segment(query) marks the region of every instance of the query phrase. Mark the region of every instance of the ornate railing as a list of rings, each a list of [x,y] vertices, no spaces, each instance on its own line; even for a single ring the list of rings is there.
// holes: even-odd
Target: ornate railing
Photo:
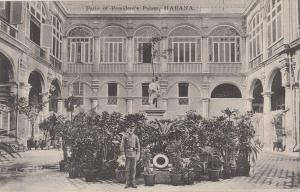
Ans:
[[[110,96],[106,99],[108,99],[107,102],[108,100],[107,104],[110,105],[117,105],[118,98],[115,96]]]
[[[249,69],[252,69],[257,67],[262,63],[263,59],[263,55],[261,54],[249,62]]]
[[[181,105],[188,105],[189,103],[189,98],[178,98],[178,104]]]
[[[240,63],[208,63],[209,67],[209,72],[212,73],[241,73],[241,68],[242,64]]]
[[[173,73],[201,73],[202,71],[202,64],[200,63],[168,63],[168,72]]]
[[[55,70],[60,71],[62,70],[62,62],[58,60],[58,59],[51,55],[50,56],[50,62],[52,66]]]
[[[152,64],[148,63],[140,63],[136,64],[133,64],[133,72],[142,73],[152,73],[154,68],[154,72],[159,74],[160,70],[161,65],[159,64],[153,64],[153,69],[152,68]]]
[[[98,65],[99,67],[98,72],[105,73],[123,73],[127,71],[127,63],[102,63]]]
[[[0,30],[14,38],[18,37],[17,36],[17,29],[15,29],[15,28],[11,26],[6,22],[2,19],[0,19]]]
[[[283,38],[277,42],[273,45],[267,49],[268,58],[269,57],[270,57],[277,53],[279,48],[283,45]]]
[[[142,105],[150,105],[149,101],[149,97],[145,96],[143,96],[142,99]]]
[[[67,72],[72,73],[88,73],[95,72],[95,68],[94,64],[77,63],[76,64],[72,63],[71,63],[68,64]]]

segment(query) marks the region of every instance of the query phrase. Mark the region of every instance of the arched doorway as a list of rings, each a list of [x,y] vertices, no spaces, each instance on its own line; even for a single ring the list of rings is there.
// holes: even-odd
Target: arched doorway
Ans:
[[[42,91],[43,79],[39,72],[35,71],[34,71],[32,72],[31,72],[29,77],[28,82],[31,86],[29,93],[29,103],[34,105],[42,103]]]
[[[275,74],[273,79],[271,89],[272,93],[271,100],[271,110],[273,111],[278,110],[285,109],[285,89],[286,88],[282,87],[282,78],[281,73],[278,69]]]
[[[263,113],[263,107],[264,99],[262,94],[263,90],[263,88],[262,84],[260,80],[256,80],[254,84],[253,93],[252,107],[252,111],[255,113]]]
[[[49,111],[52,111],[57,113],[58,111],[58,100],[61,96],[61,92],[58,80],[56,79],[52,81],[50,86],[49,93],[50,94],[49,99]]]
[[[12,64],[8,58],[2,53],[0,53],[0,128],[4,129],[11,133],[16,124],[15,119],[15,113],[12,112],[11,108],[13,96],[11,93],[11,88],[13,80],[13,69]]]
[[[28,83],[29,83],[31,87],[29,93],[29,95],[28,99],[30,107],[33,112],[32,118],[28,119],[30,120],[31,129],[30,134],[31,138],[33,138],[36,136],[34,135],[39,135],[39,129],[35,127],[36,123],[40,121],[40,113],[38,113],[42,110],[43,94],[44,82],[42,76],[39,72],[35,71],[32,71],[29,76]],[[28,137],[29,136],[29,132],[27,132]]]

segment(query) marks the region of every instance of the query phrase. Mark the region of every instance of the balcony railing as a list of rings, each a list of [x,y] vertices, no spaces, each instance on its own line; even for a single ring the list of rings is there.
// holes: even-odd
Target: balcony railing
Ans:
[[[0,20],[0,27],[1,31],[2,31],[7,34],[14,38],[18,37],[17,36],[17,30],[13,27],[8,24],[8,23],[1,19]]]
[[[263,113],[263,104],[259,103],[253,103],[252,105],[252,109],[254,113]]]
[[[47,54],[45,50],[43,50],[40,46],[36,44],[32,41],[28,39],[26,39],[26,46],[27,44],[30,48],[30,50],[31,54],[32,54],[43,59],[46,59],[46,54]]]
[[[62,69],[62,62],[58,60],[58,59],[51,55],[50,58],[50,62],[53,68],[57,71],[61,71]]]
[[[78,63],[74,64],[73,62],[72,64],[70,63],[69,62],[67,72],[72,73],[88,73],[95,72],[94,68],[94,64]]]
[[[154,68],[154,72],[156,73],[159,73],[160,71],[160,66],[162,65],[158,64],[153,64],[153,69],[152,68],[152,64],[148,63],[137,63],[139,64],[134,64],[133,67],[133,72],[142,73],[152,73]]]
[[[260,66],[261,62],[262,64],[263,59],[263,55],[261,54],[249,62],[249,69],[253,69],[259,66]]]
[[[127,71],[127,63],[103,63],[99,64],[99,71],[97,72],[104,73],[123,73]]]
[[[208,63],[209,67],[209,72],[212,73],[241,73],[241,68],[242,64],[240,63]]]
[[[173,73],[201,73],[202,71],[202,64],[200,63],[168,63],[168,72]]]
[[[279,50],[279,49],[283,44],[283,38],[277,42],[267,49],[267,50],[268,57],[270,57],[277,53]]]

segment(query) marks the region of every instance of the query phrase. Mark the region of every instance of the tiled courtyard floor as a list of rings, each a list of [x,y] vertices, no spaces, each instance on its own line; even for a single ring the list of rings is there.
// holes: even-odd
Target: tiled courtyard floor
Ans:
[[[249,177],[236,177],[229,179],[216,182],[206,181],[196,182],[194,185],[186,186],[156,185],[152,187],[147,187],[140,184],[137,189],[124,189],[124,185],[109,181],[99,181],[91,183],[87,183],[82,179],[69,179],[68,174],[59,172],[57,163],[62,157],[61,151],[50,150],[48,151],[36,150],[38,151],[29,151],[22,153],[22,158],[8,162],[0,163],[0,192],[91,192],[109,192],[132,191],[147,191],[151,192],[162,191],[176,191],[180,192],[187,191],[247,191],[300,191],[300,162],[296,155],[292,154],[277,152],[262,152],[259,157],[253,174]]]

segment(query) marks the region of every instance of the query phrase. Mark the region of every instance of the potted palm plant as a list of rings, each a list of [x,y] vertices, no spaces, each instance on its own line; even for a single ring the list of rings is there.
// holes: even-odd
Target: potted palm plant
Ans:
[[[182,185],[183,183],[182,177],[183,171],[183,166],[181,161],[182,161],[181,157],[179,153],[175,153],[177,154],[172,155],[172,167],[170,173],[171,184],[176,186],[178,185]]]
[[[152,155],[150,151],[150,147],[148,144],[142,151],[142,160],[144,168],[143,177],[144,175],[144,181],[146,186],[153,186],[155,183],[155,175],[157,174],[153,173],[153,172],[150,167],[150,161],[152,157]]]
[[[253,139],[255,135],[255,131],[251,121],[252,114],[248,113],[244,115],[242,115],[237,119],[238,135],[238,148],[237,167],[237,171],[239,176],[249,176],[250,167],[250,163],[254,164],[261,149],[258,144],[255,143]]]

